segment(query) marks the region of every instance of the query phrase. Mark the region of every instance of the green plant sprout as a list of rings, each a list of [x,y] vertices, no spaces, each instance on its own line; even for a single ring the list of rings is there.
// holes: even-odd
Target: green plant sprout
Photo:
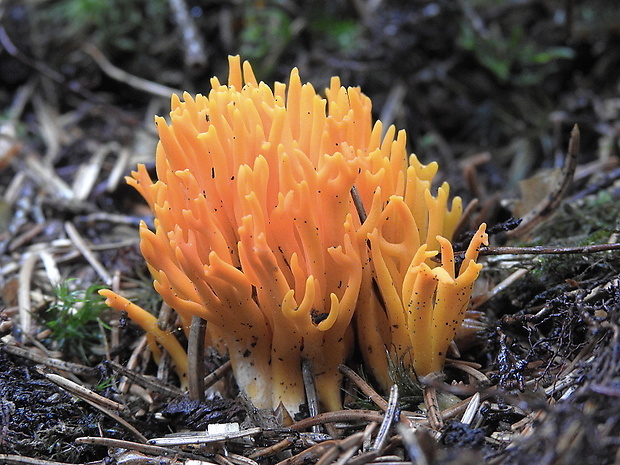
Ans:
[[[568,47],[545,47],[537,44],[529,38],[525,30],[520,25],[513,25],[506,30],[495,24],[491,26],[485,35],[479,33],[468,22],[462,22],[458,39],[458,45],[464,49],[470,51],[479,62],[490,71],[502,82],[512,82],[518,85],[526,86],[538,84],[551,74],[557,71],[558,61],[564,59],[573,59],[575,51]]]
[[[105,328],[110,328],[99,319],[101,315],[107,308],[103,299],[97,292],[104,287],[95,283],[84,289],[75,289],[72,284],[74,280],[70,279],[59,285],[54,290],[55,298],[42,316],[44,325],[51,330],[50,339],[55,342],[57,348],[72,357],[87,363],[92,352],[92,347],[101,343],[102,336],[100,330],[100,324]]]

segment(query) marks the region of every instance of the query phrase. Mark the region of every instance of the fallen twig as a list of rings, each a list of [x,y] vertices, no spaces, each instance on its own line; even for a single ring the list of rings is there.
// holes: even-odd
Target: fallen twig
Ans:
[[[150,81],[130,74],[112,64],[94,44],[85,44],[82,49],[94,59],[104,73],[113,79],[124,83],[133,88],[155,95],[168,99],[172,94],[183,95],[181,90]]]
[[[588,253],[593,253],[616,250],[620,250],[620,243],[612,243],[610,244],[598,244],[579,246],[564,247],[550,246],[511,247],[482,247],[479,253],[481,255],[504,255],[508,254],[517,255],[531,254],[535,255],[548,254],[565,254]],[[464,251],[460,254],[464,255]]]
[[[176,457],[194,459],[200,459],[201,457],[181,450],[149,444],[138,443],[130,441],[100,437],[81,437],[74,440],[79,444],[89,444],[98,445],[110,448],[114,448],[137,451],[146,454],[151,454],[155,456],[159,456]]]
[[[205,332],[206,332],[207,322],[198,316],[193,316],[189,331],[187,356],[188,358],[188,389],[190,398],[201,401],[205,399],[204,377],[205,379],[204,366]]]

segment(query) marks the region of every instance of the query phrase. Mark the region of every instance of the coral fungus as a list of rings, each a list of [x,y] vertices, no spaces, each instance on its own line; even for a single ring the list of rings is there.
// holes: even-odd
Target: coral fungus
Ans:
[[[157,180],[153,181],[143,165],[127,179],[149,203],[155,217],[154,232],[143,223],[140,229],[142,251],[154,280],[155,288],[188,327],[193,315],[207,320],[211,334],[227,347],[237,382],[259,408],[273,408],[281,403],[292,413],[298,412],[305,399],[301,370],[302,359],[309,361],[323,408],[328,410],[340,407],[340,378],[338,366],[346,361],[357,341],[378,379],[387,380],[386,348],[398,356],[411,352],[411,366],[422,375],[442,368],[447,347],[459,326],[481,266],[475,262],[479,246],[487,240],[483,226],[473,240],[457,273],[450,240],[462,210],[458,199],[448,208],[449,187],[445,183],[433,197],[430,186],[438,165],[421,165],[415,156],[407,156],[404,132],[372,123],[370,100],[357,88],[344,88],[334,77],[324,99],[308,84],[302,84],[296,69],[292,70],[288,86],[277,82],[273,89],[256,79],[249,64],[231,56],[228,86],[213,78],[209,95],[173,97],[169,124],[161,117],[155,119],[161,140],[156,153]],[[169,345],[181,376],[185,376],[184,352],[173,342],[155,334],[151,321],[141,310],[110,291],[102,291],[111,306],[124,310],[165,347]],[[360,219],[350,192],[355,185],[367,217]],[[441,251],[441,266],[430,259]],[[381,299],[374,293],[373,279],[377,282]],[[359,334],[354,334],[353,316]]]

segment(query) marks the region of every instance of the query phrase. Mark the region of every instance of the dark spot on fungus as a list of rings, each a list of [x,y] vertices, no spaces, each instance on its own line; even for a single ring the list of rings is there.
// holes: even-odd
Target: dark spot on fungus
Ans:
[[[310,313],[313,324],[317,325],[329,317],[329,313],[319,313],[319,311],[313,308]]]

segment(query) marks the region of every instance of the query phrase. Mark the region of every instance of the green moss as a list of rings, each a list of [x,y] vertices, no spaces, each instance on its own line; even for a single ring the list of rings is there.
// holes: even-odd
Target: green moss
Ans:
[[[502,82],[510,82],[522,86],[536,85],[543,82],[545,78],[558,70],[556,63],[563,59],[572,59],[575,54],[574,50],[568,47],[541,47],[527,34],[523,26],[519,24],[502,25],[498,23],[492,24],[484,33],[475,29],[465,17],[461,22],[457,44],[464,49],[473,53],[478,62],[489,70]]]
[[[620,251],[604,251],[606,252],[588,253],[527,255],[518,257],[519,267],[527,267],[531,269],[530,273],[515,286],[510,287],[507,293],[510,298],[525,301],[533,299],[532,304],[557,292],[569,290],[575,285],[585,288],[616,274],[620,266]],[[523,246],[541,245],[560,248],[564,247],[585,246],[607,243],[612,235],[619,232],[618,223],[620,216],[617,198],[607,191],[602,191],[577,202],[564,204],[551,219],[540,226],[534,231],[534,237],[528,242],[517,244]]]
[[[344,19],[328,16],[320,16],[310,23],[311,30],[325,41],[325,46],[329,49],[345,53],[350,53],[359,48],[361,44],[362,31],[360,23],[352,19]]]
[[[167,19],[169,15],[168,3],[164,0],[111,0],[107,1],[91,0],[63,0],[51,6],[47,11],[42,10],[42,15],[61,27],[58,34],[76,40],[86,35],[89,42],[93,42],[103,48],[111,47],[132,52],[153,41],[153,36],[162,36],[167,27]]]
[[[598,244],[607,242],[611,234],[618,230],[618,222],[620,218],[620,211],[618,207],[618,200],[609,191],[600,191],[595,195],[589,196],[577,202],[564,204],[554,216],[535,230],[535,237],[529,245],[544,245],[573,246]]]

